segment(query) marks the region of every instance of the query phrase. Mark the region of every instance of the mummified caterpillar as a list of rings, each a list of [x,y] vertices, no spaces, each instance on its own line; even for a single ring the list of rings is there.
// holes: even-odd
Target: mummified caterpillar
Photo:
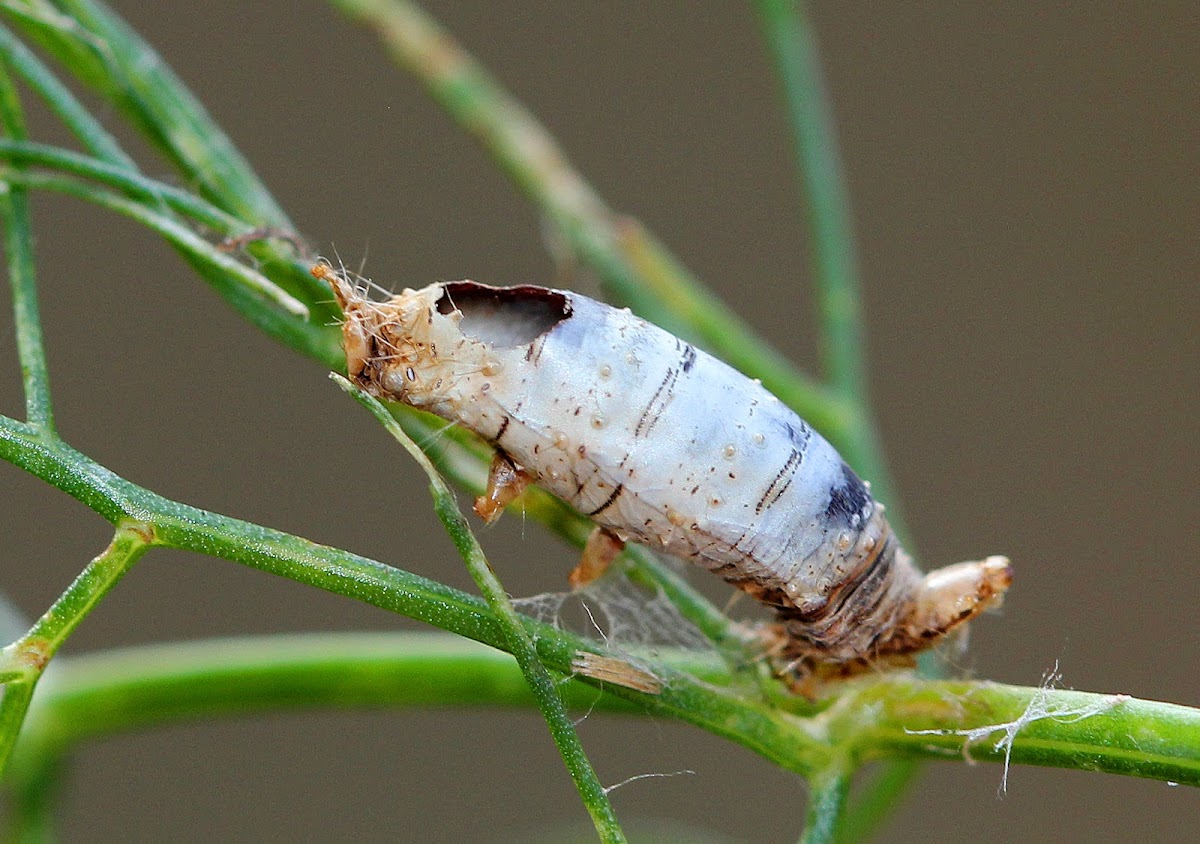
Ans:
[[[413,405],[463,425],[496,446],[487,493],[476,502],[477,513],[490,522],[532,480],[572,504],[598,525],[571,580],[576,586],[596,578],[629,540],[701,565],[775,609],[780,654],[808,676],[847,673],[867,664],[904,662],[1000,599],[1012,579],[1004,557],[954,565],[922,576],[899,546],[877,502],[828,442],[760,385],[686,342],[630,314],[571,292],[528,286],[495,288],[467,281],[436,284],[374,303],[324,263],[312,271],[330,283],[345,314],[343,329],[349,376],[374,396]]]

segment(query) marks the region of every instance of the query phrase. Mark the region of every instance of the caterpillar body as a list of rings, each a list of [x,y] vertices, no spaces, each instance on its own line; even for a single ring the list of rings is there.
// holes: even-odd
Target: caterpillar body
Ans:
[[[827,441],[765,388],[700,349],[629,313],[571,292],[531,286],[496,288],[468,281],[441,283],[375,303],[324,263],[312,271],[330,283],[344,312],[343,339],[350,378],[372,395],[422,408],[473,430],[497,449],[487,493],[476,502],[476,512],[490,521],[532,481],[574,505],[598,525],[571,580],[577,585],[598,575],[626,541],[637,542],[707,568],[776,610],[779,653],[809,675],[847,673],[869,664],[904,662],[1000,599],[1012,579],[1008,561],[1001,557],[950,566],[923,576],[900,547],[877,501]]]

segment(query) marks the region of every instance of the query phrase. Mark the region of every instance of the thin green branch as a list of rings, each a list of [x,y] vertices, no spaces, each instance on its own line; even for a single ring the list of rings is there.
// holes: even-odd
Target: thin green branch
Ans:
[[[870,410],[861,296],[861,282],[852,229],[848,186],[836,136],[836,124],[819,58],[816,38],[802,0],[756,0],[765,38],[776,67],[793,136],[793,149],[814,258],[814,273],[826,381],[853,408],[844,435],[851,448],[843,452],[852,465],[873,483],[873,495],[890,506],[889,521],[914,554]],[[903,762],[888,762],[876,781],[880,789],[876,795],[869,789],[861,802],[853,805],[845,827],[863,831],[873,826],[904,791],[904,783],[917,773],[917,766]]]
[[[117,476],[61,441],[45,441],[28,425],[0,415],[0,456],[70,494],[113,523],[129,518],[153,525],[156,544],[219,557],[368,603],[503,650],[508,641],[489,608],[477,598],[419,576],[337,549],[318,545],[300,538],[169,500]],[[683,673],[651,659],[650,668],[664,683],[660,694],[648,695],[613,687],[611,693],[640,702],[650,712],[680,718],[747,747],[789,770],[804,773],[822,768],[829,753],[820,739],[778,705],[801,703],[785,695],[770,702],[746,695],[746,690],[726,690]],[[549,625],[523,619],[543,662],[557,672],[571,674],[578,653],[595,651],[595,644]]]
[[[376,30],[396,59],[420,78],[431,94],[459,124],[476,136],[515,183],[563,235],[579,258],[597,269],[611,291],[645,317],[677,333],[691,335],[747,375],[761,378],[765,385],[841,447],[850,418],[841,401],[822,386],[803,376],[695,279],[666,249],[637,223],[610,210],[572,166],[549,132],[445,31],[415,5],[399,0],[332,0],[344,13]]]
[[[884,760],[862,790],[862,794],[849,802],[838,830],[837,841],[847,844],[872,840],[888,815],[912,786],[920,768],[920,763],[914,759]]]
[[[192,193],[139,174],[133,167],[122,164],[116,164],[61,148],[33,142],[2,139],[0,143],[0,159],[21,166],[39,166],[99,182],[145,204],[178,213],[224,236],[237,236],[253,231],[253,227]]]
[[[448,635],[433,633],[327,633],[150,645],[56,659],[54,673],[43,680],[12,762],[10,784],[23,790],[42,768],[82,742],[159,724],[208,717],[243,717],[254,712],[290,708],[528,706],[533,698],[517,665],[510,656]],[[837,711],[815,717],[813,733],[834,727],[823,739],[856,754],[872,741],[868,733],[877,726],[900,735],[907,744],[902,751],[933,759],[962,760],[962,738],[953,735],[934,745],[918,729],[962,730],[999,721],[1009,713],[1022,714],[1042,689],[985,684],[914,681],[890,678],[852,688],[853,702]],[[1124,699],[1126,723],[1084,720],[1073,723],[1042,722],[1056,735],[1059,746],[1082,748],[1076,758],[1081,768],[1113,746],[1112,735],[1124,728],[1143,751],[1161,757],[1165,746],[1154,747],[1154,737],[1175,734],[1173,773],[1180,773],[1179,782],[1200,784],[1199,712],[1195,709]],[[638,704],[572,681],[559,686],[571,707],[629,713],[644,711]],[[660,663],[720,685],[729,679],[718,661],[698,659],[693,652],[662,657]],[[1112,700],[1105,696],[1053,691],[1045,702],[1062,709]],[[1026,741],[1042,750],[1046,739],[1032,734],[1032,724],[1015,735],[1014,762]],[[862,744],[845,741],[848,728],[866,730]],[[1003,752],[980,754],[982,743],[971,756],[1003,763]],[[897,704],[877,714],[875,702],[893,698]],[[985,710],[996,701],[1002,705],[994,718]],[[1117,706],[1106,710],[1110,717],[1121,714]],[[967,712],[958,712],[959,701],[967,703]]]
[[[622,842],[626,840],[604,788],[585,752],[553,678],[539,657],[536,649],[508,595],[486,558],[448,486],[425,454],[404,431],[379,401],[357,388],[344,378],[334,375],[335,382],[371,412],[375,417],[421,467],[428,477],[435,510],[491,610],[500,623],[507,642],[507,650],[515,657],[548,726],[549,730],[601,838],[604,842]]]
[[[861,283],[852,230],[848,188],[837,141],[834,116],[821,69],[815,36],[803,4],[797,0],[757,0],[765,38],[776,65],[793,135],[797,173],[805,198],[805,210],[815,262],[814,273],[827,384],[852,408],[843,435],[849,443],[835,442],[849,462],[864,476],[872,480],[874,496],[890,505],[889,520],[904,535],[894,490],[871,419],[861,298]]]
[[[291,223],[241,154],[192,93],[144,40],[105,5],[91,0],[4,0],[0,7],[15,27],[48,51],[81,80],[118,107],[180,169],[190,184],[196,184],[201,193],[220,207],[255,226],[271,226],[290,231]]]
[[[829,731],[830,742],[854,754],[858,763],[885,757],[962,759],[965,752],[970,759],[1102,771],[1200,786],[1200,710],[1173,704],[1045,687],[1020,687],[982,681],[920,681],[910,677],[886,677],[841,696],[821,717]]]
[[[0,683],[7,683],[0,705],[0,774],[2,776],[16,742],[33,691],[46,667],[58,649],[70,634],[145,552],[153,538],[151,527],[139,522],[122,522],[106,550],[89,562],[81,573],[24,636],[0,651]]]
[[[5,682],[0,699],[0,775],[5,773],[30,705],[36,684],[36,678],[27,680],[21,679],[9,679]]]
[[[53,434],[54,422],[48,370],[37,298],[28,197],[23,189],[13,185],[0,174],[0,214],[5,230],[5,250],[8,260],[8,273],[12,294],[18,355],[20,361],[28,420],[49,434]]]
[[[486,706],[528,709],[535,701],[512,656],[447,633],[329,633],[229,639],[118,649],[57,660],[54,672],[42,682],[11,763],[7,779],[12,809],[20,828],[45,825],[51,814],[46,788],[63,757],[88,740],[156,725],[217,717],[240,718],[261,711],[288,709],[387,707],[393,708]],[[566,701],[578,710],[638,712],[641,708],[574,680],[558,686]]]
[[[336,311],[327,286],[313,278],[310,272],[312,262],[294,257],[287,250],[296,251],[295,237],[278,230],[255,227],[194,194],[140,174],[134,170],[53,146],[23,141],[0,140],[0,159],[26,166],[38,166],[84,178],[110,187],[165,217],[175,213],[226,239],[218,248],[226,250],[230,244],[242,241],[257,262],[259,271],[287,293],[303,302],[309,310],[310,320],[326,347],[318,359],[331,367],[336,359],[327,345],[335,333],[319,329],[334,318]]]
[[[80,574],[21,638],[0,651],[0,682],[35,679],[66,639],[99,602],[132,567],[153,542],[153,527],[142,522],[125,520],[119,523],[112,539],[104,551],[91,560]]]
[[[809,797],[804,832],[800,840],[801,844],[830,844],[837,839],[839,828],[846,804],[850,783],[850,775],[846,769],[841,767],[835,767],[809,779]]]
[[[803,3],[796,0],[757,0],[766,39],[778,70],[793,135],[797,172],[805,197],[815,259],[815,274],[821,317],[826,376],[832,386],[860,406],[865,405],[866,376],[859,273],[850,218],[848,194],[836,137],[834,118],[820,64],[816,40]]]
[[[0,214],[4,227],[4,242],[13,301],[18,356],[20,361],[28,421],[52,435],[54,424],[48,369],[37,297],[33,242],[27,194],[25,190],[4,179],[0,179]],[[26,135],[24,118],[18,94],[5,64],[0,63],[0,126],[8,137],[23,141]]]
[[[309,316],[307,306],[260,273],[242,264],[232,256],[218,249],[185,226],[140,202],[134,201],[99,188],[67,178],[46,174],[11,172],[3,175],[4,180],[24,187],[51,190],[85,200],[128,217],[155,231],[180,250],[220,270],[223,275],[235,280],[245,289],[254,293],[273,309],[279,309],[301,318]],[[332,338],[333,332],[325,332]]]
[[[116,140],[79,102],[70,91],[53,74],[8,28],[0,26],[0,52],[8,64],[51,109],[91,155],[109,164],[133,171],[137,169],[133,161],[121,148]]]
[[[44,679],[17,751],[21,759],[59,754],[87,740],[162,724],[213,717],[242,717],[256,712],[289,709],[385,707],[443,707],[474,706],[528,708],[535,700],[511,654],[456,636],[435,632],[350,633],[324,632],[221,639],[140,646],[59,658],[53,675]],[[642,707],[572,679],[558,687],[573,708],[638,713]],[[680,654],[670,659],[678,669],[723,678],[723,668],[713,660],[699,661],[691,654]]]
[[[42,681],[11,763],[9,783],[17,787],[40,778],[38,772],[85,741],[162,724],[216,717],[244,717],[256,712],[289,709],[385,707],[509,707],[526,709],[534,703],[530,690],[511,655],[456,636],[438,633],[352,633],[325,632],[148,645],[57,659],[54,672]],[[633,713],[644,711],[637,705],[574,680],[558,685],[565,700],[573,709]],[[679,669],[721,678],[723,669],[712,661],[697,661],[695,655],[681,654],[671,661]]]
[[[10,768],[8,782],[10,793],[8,804],[11,808],[6,840],[13,842],[52,842],[60,840],[61,836],[56,832],[55,811],[62,782],[63,760],[56,758],[47,760],[27,777],[14,763]]]

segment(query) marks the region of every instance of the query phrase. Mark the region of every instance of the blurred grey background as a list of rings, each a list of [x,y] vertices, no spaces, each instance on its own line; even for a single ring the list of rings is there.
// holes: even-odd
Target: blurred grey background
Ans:
[[[1198,704],[1196,556],[1198,236],[1196,15],[1193,3],[1091,3],[1073,10],[1026,5],[825,3],[814,10],[849,176],[866,289],[872,396],[908,523],[927,565],[1006,552],[1018,575],[1002,614],[976,624],[966,667],[981,677],[1033,685],[1057,662],[1069,686]],[[355,550],[467,589],[470,582],[431,512],[416,467],[316,368],[245,325],[145,229],[64,198],[35,196],[43,310],[61,431],[72,444],[128,478],[183,501]],[[540,116],[610,204],[643,220],[742,315],[802,366],[816,371],[808,257],[785,126],[753,14],[740,4],[430,3],[427,7]],[[347,25],[322,2],[153,4],[116,3],[212,110],[313,244],[393,288],[464,277],[501,284],[555,280],[534,212],[366,32]],[[67,840],[520,840],[587,821],[538,715],[473,711],[293,714],[175,727],[86,746],[71,769],[63,809]],[[1196,790],[1103,775],[1015,767],[1002,800],[998,765],[931,764],[881,840],[1183,840],[1194,834],[1200,803]],[[621,816],[679,822],[736,841],[794,841],[805,801],[801,783],[748,752],[673,722],[590,716],[580,730],[604,781],[689,768],[696,775],[634,782],[613,794]],[[414,628],[387,613],[213,558],[152,552],[76,633],[66,652],[161,640],[273,631]],[[108,539],[108,525],[62,494],[2,463],[2,587],[29,616],[40,613]],[[518,596],[561,587],[574,553],[510,518],[482,538],[506,584]],[[0,408],[20,412],[19,383],[6,308]],[[169,177],[167,165],[140,155],[149,173]]]

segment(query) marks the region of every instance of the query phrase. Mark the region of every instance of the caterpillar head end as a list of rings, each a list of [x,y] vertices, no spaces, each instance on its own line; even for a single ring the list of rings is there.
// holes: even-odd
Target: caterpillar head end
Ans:
[[[312,266],[310,271],[313,276],[329,284],[343,313],[343,348],[346,354],[348,376],[355,381],[362,374],[371,353],[371,328],[373,321],[368,316],[372,305],[343,274],[337,272],[328,262],[320,261]]]

